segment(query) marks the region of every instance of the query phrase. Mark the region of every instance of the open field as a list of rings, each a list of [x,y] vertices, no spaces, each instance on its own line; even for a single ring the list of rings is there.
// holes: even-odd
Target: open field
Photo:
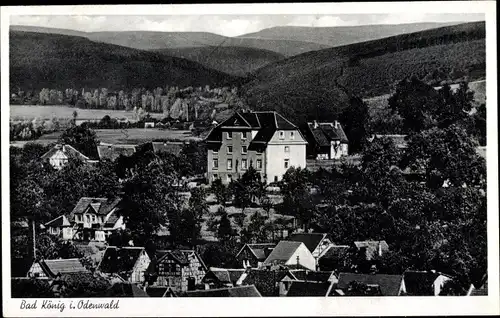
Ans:
[[[184,130],[165,130],[155,129],[133,128],[131,129],[97,129],[95,131],[99,140],[106,143],[133,144],[148,142],[156,139],[196,141],[201,139],[193,136],[190,131]],[[44,144],[57,141],[62,132],[55,132],[50,134],[44,135],[34,142],[40,143],[44,143]]]
[[[77,119],[82,120],[91,120],[100,119],[107,115],[108,115],[112,118],[117,118],[121,119],[125,118],[131,120],[135,120],[135,115],[133,111],[99,109],[83,109],[60,105],[56,106],[26,105],[10,105],[10,120],[31,120],[35,118],[45,119],[60,118],[73,118],[73,113],[76,109],[78,115]],[[151,113],[150,116],[158,118],[162,118],[164,114],[156,113]]]

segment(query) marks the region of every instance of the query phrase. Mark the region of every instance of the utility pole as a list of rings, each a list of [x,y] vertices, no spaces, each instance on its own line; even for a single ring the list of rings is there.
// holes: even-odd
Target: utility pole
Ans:
[[[35,225],[35,221],[33,218],[32,223],[33,239],[33,261],[37,260],[36,259],[36,242]]]

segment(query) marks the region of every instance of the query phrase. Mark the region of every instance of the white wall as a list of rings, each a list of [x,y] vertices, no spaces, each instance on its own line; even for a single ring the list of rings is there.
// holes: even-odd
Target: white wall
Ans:
[[[266,152],[266,171],[268,183],[275,181],[275,177],[278,177],[278,181],[281,180],[283,175],[287,170],[284,165],[285,159],[289,159],[289,167],[299,167],[306,168],[306,143],[299,132],[300,131],[295,130],[294,131],[285,131],[285,139],[279,139],[279,131],[276,131],[268,144]],[[289,146],[289,152],[285,152],[285,146]],[[291,132],[293,132],[294,136],[293,140],[291,137]]]
[[[288,265],[295,265],[297,262],[297,256],[299,256],[299,264],[311,270],[316,270],[315,261],[314,257],[304,244],[302,243],[297,249],[293,255],[286,263]]]

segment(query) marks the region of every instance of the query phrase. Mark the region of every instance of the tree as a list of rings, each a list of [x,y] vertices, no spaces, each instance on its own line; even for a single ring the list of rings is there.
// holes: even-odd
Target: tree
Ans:
[[[484,184],[485,182],[486,171],[485,160],[476,153],[477,143],[459,126],[455,124],[442,130],[435,128],[422,132],[418,134],[414,134],[409,137],[408,148],[402,165],[410,167],[413,171],[423,171],[427,178],[429,185],[433,187],[440,187],[446,179],[453,185],[461,187],[464,183],[468,186]]]
[[[64,131],[60,137],[58,142],[64,144],[70,145],[74,147],[85,155],[91,158],[98,158],[97,148],[99,141],[95,132],[84,125],[79,126],[73,126]]]
[[[435,125],[437,119],[433,115],[433,111],[441,108],[441,99],[439,93],[432,87],[419,80],[416,76],[409,79],[404,79],[397,84],[395,92],[388,100],[389,106],[393,112],[398,113],[403,119],[403,125],[406,132],[418,132]]]
[[[283,202],[280,208],[284,211],[288,211],[289,214],[294,216],[302,222],[305,230],[307,230],[311,219],[313,215],[314,207],[313,201],[311,197],[310,184],[310,172],[306,169],[290,167],[283,176],[282,180],[280,182],[280,187],[283,198]]]
[[[266,222],[266,218],[257,211],[251,216],[248,226],[241,231],[242,241],[250,243],[266,242],[268,238],[267,232],[265,226]]]
[[[217,200],[218,204],[225,206],[227,201],[230,199],[230,192],[228,188],[222,183],[221,179],[217,178],[219,179],[214,180],[211,185],[211,191],[215,196]]]
[[[217,236],[221,241],[226,241],[230,239],[235,234],[228,216],[227,211],[226,213],[225,210],[220,219],[218,227]]]
[[[265,183],[261,179],[261,175],[250,165],[247,171],[242,175],[240,179],[234,180],[231,184],[231,189],[234,196],[234,201],[235,205],[243,209],[251,205],[259,202],[265,194]]]
[[[367,133],[367,128],[369,116],[368,107],[366,103],[360,98],[356,96],[352,96],[350,99],[350,103],[348,107],[345,107],[340,116],[341,123],[349,141],[349,151],[352,153],[356,153],[360,151],[366,139]]]

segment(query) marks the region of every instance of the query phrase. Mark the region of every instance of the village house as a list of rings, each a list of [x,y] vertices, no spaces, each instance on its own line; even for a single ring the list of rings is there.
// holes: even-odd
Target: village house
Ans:
[[[89,272],[82,264],[78,258],[73,258],[69,259],[61,259],[41,260],[33,263],[27,274],[27,277],[32,278],[47,279],[51,280],[55,279],[63,274],[85,273]]]
[[[261,269],[247,269],[244,275],[240,278],[241,282],[241,285],[254,285],[263,296],[285,296],[292,281],[296,281],[297,279],[286,266],[275,270]]]
[[[277,182],[290,167],[306,167],[306,147],[307,143],[298,127],[274,111],[262,111],[258,112],[238,112],[212,129],[206,139],[208,151],[207,156],[208,165],[207,176],[210,183],[219,178],[225,185],[237,179],[251,166],[257,170],[266,183]]]
[[[265,268],[273,269],[282,266],[293,268],[303,268],[311,270],[316,270],[316,261],[314,257],[305,244],[301,242],[287,241],[280,241],[265,260],[262,266]]]
[[[382,257],[388,250],[389,252],[389,247],[385,240],[378,241],[370,240],[365,241],[355,241],[354,244],[359,253],[365,257],[366,261],[370,262],[374,261],[378,258]]]
[[[242,280],[246,277],[244,275],[246,271],[245,269],[231,269],[219,268],[211,267],[207,272],[203,278],[201,282],[205,285],[205,289],[209,289],[230,287],[234,287],[242,284]]]
[[[201,284],[207,270],[207,268],[203,261],[194,250],[167,250],[165,251],[157,251],[156,259],[153,264],[152,263],[148,269],[149,276],[153,271],[155,278],[151,285],[160,286],[171,287],[174,292],[182,292],[195,289],[197,285]]]
[[[240,250],[236,256],[238,263],[242,264],[242,268],[245,268],[249,267],[256,268],[260,267],[276,245],[275,243],[258,243],[256,244],[245,244]]]
[[[406,288],[406,292],[408,296],[439,296],[444,285],[448,281],[452,280],[452,277],[435,271],[414,271],[408,270],[403,273],[404,282]]]
[[[307,156],[318,160],[329,159],[337,159],[348,155],[348,139],[341,125],[338,121],[330,122],[319,122],[316,121],[312,122],[308,122],[306,126],[302,130],[308,143],[307,152]]]
[[[316,260],[316,265],[318,265],[318,261],[324,254],[333,244],[331,240],[329,239],[327,234],[323,233],[293,233],[286,239],[289,241],[301,242],[305,244]]]
[[[88,241],[92,240],[96,241],[105,242],[107,237],[114,231],[125,228],[123,217],[118,215],[118,211],[122,208],[121,199],[94,198],[86,197],[82,197],[69,215],[62,215],[46,223],[45,226],[48,233],[59,237],[65,240],[79,240]]]
[[[323,271],[332,271],[340,269],[338,268],[343,268],[347,265],[347,261],[349,256],[348,254],[352,249],[352,247],[347,245],[331,245],[324,253],[318,262],[319,269]]]
[[[125,281],[132,283],[143,283],[145,280],[145,273],[150,263],[150,258],[149,256],[143,247],[122,247],[108,246],[96,270],[101,273],[108,275],[106,276],[116,275],[120,276]]]
[[[57,144],[53,147],[43,155],[40,158],[43,164],[48,164],[57,170],[62,169],[70,160],[74,160],[83,162],[87,163],[88,162],[92,163],[93,161],[88,157],[83,154],[70,145],[62,144]]]
[[[288,291],[286,294],[287,297],[326,297],[331,296],[332,288],[333,290],[334,283],[328,282],[322,282],[300,281],[292,282]]]
[[[350,285],[353,282],[363,284],[372,289],[379,290],[381,296],[400,296],[406,293],[405,283],[402,275],[373,274],[348,273],[342,272],[338,276],[338,282],[334,288],[338,295],[348,294]]]
[[[144,291],[148,294],[149,297],[177,297],[177,293],[174,292],[171,287],[157,286],[146,286],[148,287],[144,287]]]

